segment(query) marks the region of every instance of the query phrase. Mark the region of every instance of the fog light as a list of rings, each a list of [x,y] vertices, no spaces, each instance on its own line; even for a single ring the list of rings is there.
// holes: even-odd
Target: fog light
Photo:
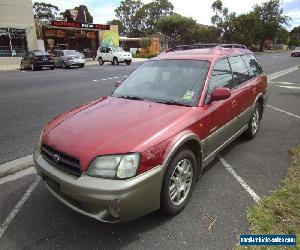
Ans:
[[[113,216],[111,217],[118,218],[120,217],[120,209],[119,208],[109,207],[108,208],[109,213]]]

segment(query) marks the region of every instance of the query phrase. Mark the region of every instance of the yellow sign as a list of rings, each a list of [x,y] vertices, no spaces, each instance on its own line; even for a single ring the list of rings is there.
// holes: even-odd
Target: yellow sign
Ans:
[[[101,46],[114,47],[118,47],[119,45],[119,36],[117,32],[109,31],[109,30],[107,31],[101,31],[100,34],[100,42]]]

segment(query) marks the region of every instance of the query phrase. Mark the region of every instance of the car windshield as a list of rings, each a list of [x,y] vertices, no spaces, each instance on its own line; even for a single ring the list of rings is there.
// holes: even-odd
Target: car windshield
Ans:
[[[120,47],[115,47],[114,46],[113,51],[118,52],[124,52],[124,50]]]
[[[79,52],[75,50],[65,50],[64,53],[65,51],[65,55],[79,55]]]
[[[132,99],[139,99],[178,105],[197,106],[200,94],[206,78],[210,63],[207,61],[185,60],[153,60],[145,63],[130,75],[115,91],[112,96],[116,97]]]

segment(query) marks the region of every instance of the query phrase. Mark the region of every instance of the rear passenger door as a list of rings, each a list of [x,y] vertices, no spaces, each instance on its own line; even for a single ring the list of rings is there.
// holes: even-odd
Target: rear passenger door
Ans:
[[[206,103],[205,107],[207,114],[203,122],[207,128],[208,134],[206,138],[206,155],[203,157],[209,157],[213,153],[235,133],[237,126],[235,118],[235,114],[233,106],[234,104],[234,98],[230,97],[229,99],[217,101],[211,103],[210,100],[211,95],[214,89],[220,87],[226,87],[230,89],[233,87],[232,82],[232,73],[227,58],[224,58],[215,63],[213,71],[211,77],[207,94]]]
[[[232,95],[236,100],[234,112],[235,112],[235,116],[239,116],[238,123],[238,129],[240,129],[247,123],[248,123],[252,114],[251,106],[252,102],[251,85],[251,78],[245,63],[241,56],[236,56],[228,58],[230,63],[233,75],[233,81],[234,87],[233,85]]]

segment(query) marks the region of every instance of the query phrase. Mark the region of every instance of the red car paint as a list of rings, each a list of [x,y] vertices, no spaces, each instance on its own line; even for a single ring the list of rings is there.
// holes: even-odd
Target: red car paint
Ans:
[[[56,118],[46,126],[42,139],[44,143],[57,150],[75,156],[80,159],[82,171],[87,171],[90,164],[97,156],[111,154],[120,154],[132,152],[140,152],[142,156],[141,164],[137,174],[142,173],[162,163],[166,155],[179,138],[188,133],[194,133],[203,139],[210,135],[212,131],[223,126],[248,107],[253,104],[258,93],[264,94],[266,90],[267,80],[264,74],[238,88],[232,90],[231,95],[228,99],[206,104],[205,100],[211,73],[215,62],[220,58],[228,56],[240,55],[246,53],[241,49],[216,50],[212,55],[209,48],[189,51],[182,51],[175,53],[164,53],[154,60],[178,59],[201,60],[208,60],[211,64],[207,78],[197,107],[190,107],[170,105],[111,97],[105,97],[68,112]]]

